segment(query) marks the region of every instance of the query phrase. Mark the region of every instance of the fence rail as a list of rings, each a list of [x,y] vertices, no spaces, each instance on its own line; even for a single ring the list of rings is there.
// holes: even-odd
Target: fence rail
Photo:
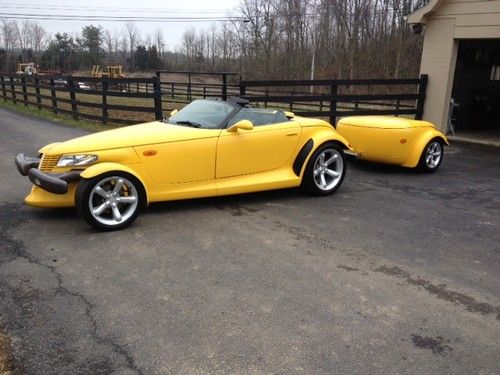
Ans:
[[[62,113],[70,115],[76,120],[80,118],[85,118],[104,123],[131,124],[144,121],[144,117],[138,118],[137,114],[150,113],[153,118],[158,120],[162,118],[161,88],[158,77],[146,78],[103,78],[76,76],[32,76],[12,74],[0,74],[1,93],[0,97],[5,101],[11,101],[15,104],[21,103],[27,106],[31,105],[41,109],[48,109],[55,114]],[[109,111],[118,111],[122,115],[118,117],[111,117]],[[121,98],[118,103],[109,103],[108,98]],[[141,99],[139,105],[129,102],[133,99]]]
[[[412,79],[367,79],[345,80],[239,80],[239,74],[227,72],[182,72],[158,71],[153,78],[103,78],[76,76],[31,76],[11,74],[0,74],[0,99],[18,104],[29,105],[50,110],[55,114],[62,113],[70,115],[75,119],[85,118],[106,123],[128,124],[161,119],[163,115],[179,105],[186,104],[196,99],[215,97],[226,99],[230,96],[241,96],[253,103],[266,107],[273,107],[291,111],[298,115],[314,117],[328,117],[333,125],[338,117],[350,115],[408,115],[421,120],[427,82],[427,75]],[[179,82],[162,80],[168,72],[174,78],[184,75],[186,80]],[[211,76],[200,80],[199,76]]]
[[[421,119],[423,111],[427,81],[427,75],[422,75],[417,79],[367,79],[345,80],[297,80],[275,81],[240,81],[240,96],[256,103],[263,103],[265,107],[279,105],[283,103],[289,103],[289,110],[298,115],[317,117],[329,117],[331,123],[335,125],[337,117],[352,115],[413,115],[417,119]],[[349,93],[359,86],[366,86],[369,92],[375,86],[379,86],[377,93]],[[286,91],[288,89],[305,86],[311,87],[311,93],[304,93],[303,89],[298,93]],[[397,93],[387,93],[383,91],[395,91]],[[259,89],[264,91],[256,94]],[[274,89],[272,94],[269,88]]]

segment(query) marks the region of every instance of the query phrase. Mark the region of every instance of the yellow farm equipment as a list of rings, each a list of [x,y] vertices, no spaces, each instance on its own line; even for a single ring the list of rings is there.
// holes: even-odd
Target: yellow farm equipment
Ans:
[[[32,75],[37,74],[37,68],[38,66],[34,64],[36,63],[30,62],[28,63],[18,63],[16,72],[17,74],[21,74]]]
[[[93,64],[91,73],[92,77],[98,77],[119,78],[123,78],[124,76],[121,65],[111,65],[107,66],[102,69],[101,69],[100,65],[94,65]]]

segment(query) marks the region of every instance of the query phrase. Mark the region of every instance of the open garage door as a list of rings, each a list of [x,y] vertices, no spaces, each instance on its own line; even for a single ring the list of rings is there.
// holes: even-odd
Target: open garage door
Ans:
[[[452,98],[457,106],[452,117],[452,121],[456,135],[468,135],[500,138],[500,38],[491,40],[460,40],[452,93]]]

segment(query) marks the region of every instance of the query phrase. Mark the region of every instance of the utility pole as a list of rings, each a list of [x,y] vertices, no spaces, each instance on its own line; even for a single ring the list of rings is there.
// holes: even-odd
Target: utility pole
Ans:
[[[315,74],[315,66],[316,44],[316,11],[316,2],[314,2],[313,5],[313,11],[312,15],[313,19],[311,23],[311,32],[312,46],[313,50],[312,51],[312,55],[310,73],[310,81],[314,80]],[[312,94],[314,91],[314,87],[312,84],[310,87],[310,93]]]

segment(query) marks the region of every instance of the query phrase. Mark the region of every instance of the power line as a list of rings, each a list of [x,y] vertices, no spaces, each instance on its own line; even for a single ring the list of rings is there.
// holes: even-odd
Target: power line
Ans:
[[[28,6],[21,6],[13,5],[11,6],[3,4],[4,11],[5,10],[21,11],[26,9],[30,10],[37,9],[66,11],[70,12],[81,11],[92,12],[111,11],[123,13],[158,13],[181,14],[226,14],[231,11],[227,9],[216,10],[214,9],[172,9],[150,8],[126,8],[96,7],[82,7],[54,6],[42,6],[38,5]]]
[[[61,15],[39,14],[6,13],[5,13],[0,13],[0,17],[12,19],[44,20],[76,21],[106,21],[129,22],[135,21],[140,22],[205,22],[209,21],[218,22],[241,21],[246,18],[239,16],[222,16],[217,17],[203,16],[198,17],[192,16],[187,16],[183,17],[179,16],[165,17],[159,16],[155,17],[137,16],[112,16],[72,15]]]

